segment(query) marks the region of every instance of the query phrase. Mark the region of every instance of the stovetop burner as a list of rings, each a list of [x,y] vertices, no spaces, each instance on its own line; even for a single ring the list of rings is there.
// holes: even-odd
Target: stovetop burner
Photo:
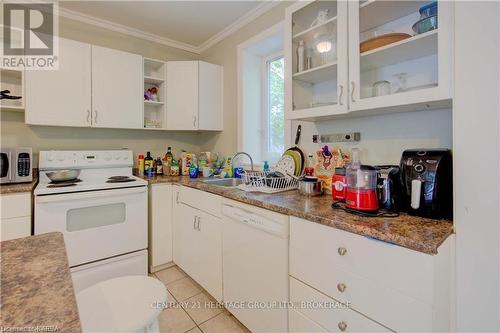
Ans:
[[[56,183],[47,185],[47,188],[56,188],[65,187],[76,186],[77,184],[75,182],[71,183],[66,183],[62,182],[60,183]]]
[[[106,182],[107,183],[120,183],[133,182],[137,180],[133,178],[131,178],[128,176],[110,176]]]
[[[78,179],[74,179],[62,181],[52,181],[48,184],[55,185],[60,185],[75,184],[75,185],[83,180],[76,178]]]

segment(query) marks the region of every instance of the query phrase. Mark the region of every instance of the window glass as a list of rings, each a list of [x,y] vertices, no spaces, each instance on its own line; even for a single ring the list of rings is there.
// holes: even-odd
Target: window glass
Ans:
[[[275,160],[283,153],[284,149],[284,65],[284,61],[283,57],[279,57],[267,61],[267,99],[266,122],[267,126],[266,137],[266,151],[268,159]]]

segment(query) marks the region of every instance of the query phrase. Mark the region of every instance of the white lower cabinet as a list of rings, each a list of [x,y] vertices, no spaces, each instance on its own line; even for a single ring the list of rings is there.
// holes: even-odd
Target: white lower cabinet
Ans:
[[[429,332],[450,330],[450,308],[451,252],[453,237],[449,238],[439,249],[439,255],[430,255],[364,237],[293,217],[290,222],[290,274],[292,278],[299,280],[317,290],[325,297],[349,304],[352,309],[392,330],[404,332]],[[305,314],[311,319],[313,314],[322,311],[312,311]],[[295,292],[295,301],[301,301],[300,297]],[[371,326],[366,326],[369,331]]]
[[[315,322],[310,319],[304,315],[300,312],[294,309],[289,309],[289,333],[328,333],[328,331]]]
[[[174,203],[174,241],[173,254],[174,262],[214,297],[218,301],[222,301],[222,244],[221,219],[177,200],[179,189],[176,189]]]
[[[150,271],[153,272],[163,268],[171,263],[173,259],[173,227],[172,223],[173,219],[173,186],[169,184],[154,184],[150,186],[149,193],[149,261]]]
[[[31,234],[31,193],[28,192],[24,193],[17,193],[1,195],[0,198],[1,213],[0,218],[0,241],[10,240],[13,239],[30,236]]]
[[[301,314],[315,323],[318,329],[323,327],[329,332],[389,332],[391,331],[370,319],[354,311],[347,306],[323,294],[292,277],[290,279],[290,301],[297,308],[290,311],[297,311]],[[290,318],[290,332],[300,332],[302,324],[300,320],[295,325]],[[311,323],[306,326],[314,326]]]

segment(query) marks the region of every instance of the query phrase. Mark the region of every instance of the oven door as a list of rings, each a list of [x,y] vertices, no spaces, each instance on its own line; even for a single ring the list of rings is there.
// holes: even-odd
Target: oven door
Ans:
[[[102,259],[136,251],[147,248],[147,187],[134,187],[129,188],[39,196],[35,198],[35,234],[51,232],[62,232],[64,236],[69,263],[71,267]]]

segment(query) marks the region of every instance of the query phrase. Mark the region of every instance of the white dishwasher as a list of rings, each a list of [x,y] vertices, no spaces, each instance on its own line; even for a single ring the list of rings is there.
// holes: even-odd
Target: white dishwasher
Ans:
[[[283,215],[234,201],[225,199],[222,206],[223,220],[223,299],[229,311],[254,333],[263,332],[287,332],[288,322],[289,281],[288,256],[289,228],[289,220],[288,216]]]

